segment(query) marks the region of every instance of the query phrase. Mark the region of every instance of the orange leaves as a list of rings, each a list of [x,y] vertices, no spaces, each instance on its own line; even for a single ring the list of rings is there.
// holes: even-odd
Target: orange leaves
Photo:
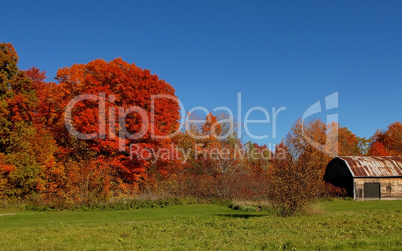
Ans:
[[[8,157],[2,153],[0,153],[0,175],[8,174],[16,170],[15,166],[11,165],[6,163],[6,158]]]
[[[118,58],[109,62],[98,59],[84,65],[74,65],[69,68],[59,69],[57,76],[59,83],[60,89],[64,94],[58,98],[59,110],[63,110],[70,100],[81,94],[104,95],[104,108],[100,104],[101,100],[80,102],[73,108],[73,125],[80,133],[88,133],[99,132],[100,119],[103,119],[105,128],[105,136],[86,141],[86,145],[97,154],[98,158],[107,157],[119,162],[118,169],[122,179],[131,182],[137,182],[139,176],[144,175],[153,166],[151,162],[155,156],[143,156],[145,158],[132,160],[128,154],[130,144],[138,144],[156,150],[171,143],[169,138],[154,140],[152,133],[161,136],[168,135],[178,129],[179,111],[178,103],[174,101],[175,96],[173,88],[164,81],[153,75],[147,70],[143,70]],[[126,134],[134,134],[143,133],[139,139],[130,139]],[[144,122],[144,116],[152,120],[153,133],[149,124]],[[155,95],[164,95],[173,98],[163,98],[151,99]],[[158,166],[159,171],[164,174],[163,166]],[[64,124],[59,124],[59,130],[63,129]],[[137,106],[139,109],[130,109]],[[122,146],[124,151],[120,153]],[[148,152],[152,155],[155,152]]]
[[[193,183],[186,187],[195,191],[192,195],[215,196],[222,198],[232,198],[236,196],[265,196],[271,181],[271,197],[281,202],[284,210],[289,213],[299,209],[310,198],[318,194],[323,172],[330,158],[327,153],[338,150],[340,155],[361,155],[361,139],[346,128],[334,123],[327,125],[319,120],[304,124],[300,120],[293,126],[284,143],[278,146],[273,157],[268,147],[250,143],[243,146],[236,134],[233,115],[207,113],[204,124],[201,119],[187,126],[190,130],[178,133],[174,139],[168,138],[179,129],[179,105],[173,87],[150,72],[128,63],[119,58],[108,62],[98,59],[85,64],[76,64],[59,70],[56,78],[59,84],[46,82],[45,72],[33,67],[24,72],[17,68],[18,57],[11,44],[0,43],[0,194],[25,198],[35,193],[41,194],[44,199],[88,202],[122,194],[127,195],[162,186],[164,181],[171,178],[177,186]],[[402,155],[402,122],[395,122],[385,131],[377,131],[373,138],[369,153],[373,155]],[[85,94],[92,95],[93,99],[79,100],[71,109],[71,119],[65,123],[66,106],[77,97]],[[82,134],[94,133],[95,137],[77,138],[66,127],[66,123]],[[137,138],[132,136],[144,132]],[[246,146],[251,149],[245,154]]]
[[[339,127],[338,134],[339,143],[338,141],[339,151],[339,156],[353,156],[360,155],[362,154],[359,149],[358,144],[359,146],[359,141],[355,134],[354,134],[345,127]]]
[[[276,147],[275,153],[275,157],[272,162],[273,168],[270,189],[268,193],[273,205],[277,207],[282,215],[287,216],[292,215],[299,211],[315,197],[319,195],[322,184],[323,185],[321,173],[319,167],[320,163],[314,158],[314,160],[307,158],[309,157],[316,157],[304,152],[299,156],[295,155],[288,151],[289,147],[282,143]],[[295,146],[290,145],[290,149]]]
[[[17,66],[18,57],[11,44],[0,44],[0,97],[5,102],[0,102],[0,152],[11,152],[7,157],[13,165],[0,161],[0,186],[7,185],[10,192],[20,179],[26,179],[26,170],[33,170],[29,177],[29,185],[20,190],[19,197],[35,192],[41,193],[46,199],[69,198],[80,201],[84,198],[95,198],[97,193],[107,197],[115,189],[122,187],[126,191],[137,191],[141,182],[150,185],[160,177],[167,176],[175,166],[175,158],[169,158],[165,161],[155,162],[155,151],[171,144],[171,139],[153,139],[148,124],[143,137],[134,140],[122,132],[133,135],[142,128],[142,115],[129,108],[138,107],[154,122],[153,132],[160,136],[167,136],[178,128],[179,108],[173,88],[148,70],[144,70],[118,59],[108,62],[99,59],[86,64],[78,64],[60,69],[57,74],[58,84],[45,82],[45,73],[34,67],[24,72],[19,70]],[[72,119],[68,122],[80,133],[91,133],[96,132],[98,137],[87,141],[75,138],[66,128],[64,117],[65,108],[70,101],[81,94],[94,94],[98,99],[80,101],[72,108]],[[141,159],[129,159],[129,144],[138,144],[144,149],[154,149]],[[153,95],[165,95],[155,100],[155,104],[151,104]],[[100,106],[101,97],[99,93],[103,93],[104,105]],[[17,173],[12,181],[8,179],[13,172]],[[126,144],[122,149],[118,149],[121,142]],[[122,110],[124,117],[119,117]]]
[[[51,125],[56,116],[56,105],[55,103],[58,91],[58,87],[55,83],[43,81],[46,79],[45,72],[40,72],[39,68],[33,67],[26,70],[26,75],[31,79],[33,87],[36,93],[39,102],[35,113],[33,117],[34,126],[37,128],[45,128]]]
[[[221,125],[218,123],[217,118],[216,116],[212,115],[212,113],[209,113],[206,117],[206,121],[202,126],[203,134],[211,138],[215,138],[215,139],[220,136],[222,131],[221,129]]]
[[[373,142],[369,150],[369,155],[372,156],[389,156],[390,154],[389,152],[381,142]]]
[[[271,161],[272,160],[274,156],[270,149],[265,145],[259,145],[256,143],[251,143],[250,141],[245,144],[244,149],[248,152],[249,156],[248,157],[243,164],[245,165],[247,169],[253,173],[260,174],[269,174],[272,172],[272,168]],[[235,155],[236,158],[241,156],[239,156]]]
[[[383,131],[377,130],[375,134],[372,138],[373,141],[370,147],[369,151],[369,155],[374,156],[402,156],[402,122],[396,122],[389,125],[387,130]]]

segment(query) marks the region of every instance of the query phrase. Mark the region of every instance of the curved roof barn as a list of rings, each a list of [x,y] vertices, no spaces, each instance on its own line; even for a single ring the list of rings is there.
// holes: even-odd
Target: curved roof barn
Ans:
[[[402,176],[402,156],[386,156],[382,157],[360,156],[340,156],[336,157],[344,161],[345,161],[353,177],[389,177]]]

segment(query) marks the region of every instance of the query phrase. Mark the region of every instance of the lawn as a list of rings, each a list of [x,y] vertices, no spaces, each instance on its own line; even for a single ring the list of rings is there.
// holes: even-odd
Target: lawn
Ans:
[[[14,212],[0,212],[0,250],[15,249],[32,249],[37,250],[96,249],[113,250],[134,249],[173,249],[177,250],[218,249],[244,250],[265,249],[369,249],[402,250],[402,201],[368,201],[362,202],[339,200],[318,202],[314,206],[318,214],[284,218],[275,216],[268,212],[247,212],[231,209],[225,205],[209,204],[178,206],[150,209],[137,209],[121,211],[48,211],[42,212],[20,211],[13,215],[6,215]]]

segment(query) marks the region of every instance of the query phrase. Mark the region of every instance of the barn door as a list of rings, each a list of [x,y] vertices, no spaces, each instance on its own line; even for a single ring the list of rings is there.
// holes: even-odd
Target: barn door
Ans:
[[[364,198],[371,199],[380,199],[380,183],[364,183]]]

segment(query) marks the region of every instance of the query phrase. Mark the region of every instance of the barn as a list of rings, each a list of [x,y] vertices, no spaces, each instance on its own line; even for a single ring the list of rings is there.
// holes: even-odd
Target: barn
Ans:
[[[331,160],[326,169],[324,177],[324,180],[338,187],[346,189],[348,196],[352,197],[356,200],[369,200],[402,199],[402,156],[373,157],[371,156],[339,156]]]

